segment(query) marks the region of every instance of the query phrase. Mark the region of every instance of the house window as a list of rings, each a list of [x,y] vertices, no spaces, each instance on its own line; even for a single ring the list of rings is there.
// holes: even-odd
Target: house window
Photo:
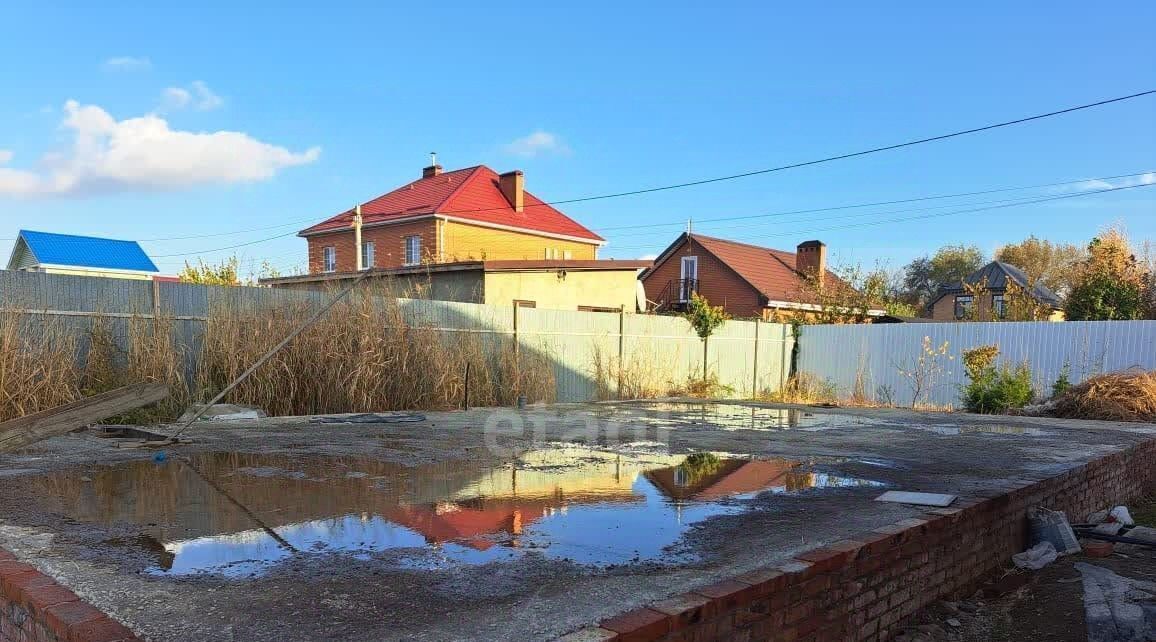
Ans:
[[[565,250],[563,253],[563,259],[566,260],[572,260],[572,251],[570,250]]]
[[[336,271],[336,265],[337,261],[336,256],[336,248],[333,246],[328,246],[323,248],[323,272],[332,272]]]
[[[363,268],[372,268],[375,264],[375,243],[371,241],[363,243],[362,253],[363,259]]]
[[[955,297],[954,306],[954,315],[955,319],[963,319],[968,316],[971,310],[973,302],[973,297],[970,295],[961,295]]]
[[[1002,319],[1006,317],[1006,300],[1004,295],[993,295],[992,302],[993,317],[995,318]]]
[[[405,236],[405,253],[404,264],[409,266],[421,263],[421,235]]]

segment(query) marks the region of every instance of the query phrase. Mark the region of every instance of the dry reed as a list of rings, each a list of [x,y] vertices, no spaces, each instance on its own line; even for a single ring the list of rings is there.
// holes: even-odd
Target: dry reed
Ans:
[[[74,336],[56,320],[46,317],[36,317],[8,308],[0,308],[0,422],[44,410],[76,400],[82,396],[79,385],[81,374],[77,362],[77,342]]]
[[[1135,370],[1098,375],[1068,389],[1055,400],[1049,414],[1065,418],[1117,421],[1150,422],[1156,421],[1156,371],[1145,371]]]

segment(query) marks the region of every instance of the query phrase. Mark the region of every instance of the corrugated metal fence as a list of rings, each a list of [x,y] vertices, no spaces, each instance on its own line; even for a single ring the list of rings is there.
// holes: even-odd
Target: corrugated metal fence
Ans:
[[[558,401],[583,401],[599,398],[613,398],[640,389],[662,389],[702,375],[704,357],[710,372],[739,396],[748,397],[757,392],[777,390],[787,378],[793,341],[788,325],[731,320],[716,331],[705,347],[686,321],[678,317],[500,307],[454,302],[403,299],[398,302],[408,322],[448,332],[467,332],[516,339],[520,348],[544,354],[554,365]],[[325,293],[246,287],[224,287],[5,271],[0,270],[0,306],[50,318],[72,330],[83,342],[98,317],[120,341],[127,342],[130,318],[160,316],[175,319],[177,336],[190,356],[198,353],[205,319],[216,306],[245,310],[261,310],[292,304],[319,305],[327,298]]]
[[[903,371],[910,372],[923,351],[925,336],[935,349],[947,342],[947,356],[938,358],[945,371],[929,392],[929,402],[939,405],[959,405],[959,390],[967,380],[960,360],[963,350],[986,344],[999,345],[1001,363],[1027,362],[1031,366],[1036,392],[1045,396],[1066,366],[1069,370],[1069,381],[1077,383],[1095,374],[1137,367],[1156,370],[1156,321],[1109,321],[1105,322],[1060,322],[936,323],[804,326],[799,341],[799,371],[813,374],[834,384],[840,397],[850,396],[857,388],[869,397],[880,399],[891,394],[898,405],[911,405],[913,396],[912,381]]]

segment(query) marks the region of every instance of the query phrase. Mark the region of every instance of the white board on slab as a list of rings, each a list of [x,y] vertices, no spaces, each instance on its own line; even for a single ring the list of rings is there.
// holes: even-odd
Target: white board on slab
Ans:
[[[876,498],[876,501],[892,502],[899,503],[931,506],[938,507],[946,507],[956,500],[958,496],[947,494],[929,493],[902,491],[888,491]]]

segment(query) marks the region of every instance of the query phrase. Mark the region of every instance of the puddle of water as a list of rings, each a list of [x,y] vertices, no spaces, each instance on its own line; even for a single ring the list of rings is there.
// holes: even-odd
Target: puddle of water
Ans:
[[[56,510],[78,520],[106,524],[131,523],[141,528],[142,536],[119,544],[144,549],[157,561],[150,574],[179,575],[208,572],[232,576],[251,575],[298,554],[339,552],[361,558],[392,550],[404,567],[427,568],[456,563],[483,563],[532,553],[599,566],[649,560],[673,563],[694,559],[688,554],[670,551],[689,527],[710,517],[749,510],[742,500],[766,491],[785,493],[882,484],[808,471],[797,462],[779,459],[734,458],[707,453],[674,456],[644,452],[622,452],[559,444],[524,453],[516,461],[496,467],[457,462],[409,468],[369,459],[211,453],[159,464],[145,461],[29,479],[33,490]]]
[[[942,435],[955,436],[973,434],[995,434],[1025,436],[1048,436],[1049,432],[1035,427],[982,424],[957,425],[953,424],[931,424],[927,425],[913,424],[916,428]]]
[[[768,408],[741,404],[674,402],[651,402],[647,403],[633,403],[610,406],[600,413],[600,419],[628,424],[635,423],[669,426],[683,426],[690,424],[709,429],[738,430],[790,430],[813,431],[878,424],[876,420],[854,415],[819,412],[792,408]]]

